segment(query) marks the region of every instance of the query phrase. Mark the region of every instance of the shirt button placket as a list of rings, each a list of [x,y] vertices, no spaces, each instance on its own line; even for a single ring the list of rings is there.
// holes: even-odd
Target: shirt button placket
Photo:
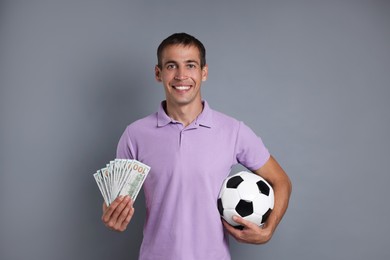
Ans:
[[[179,144],[181,147],[182,145],[184,135],[184,129],[180,131]]]

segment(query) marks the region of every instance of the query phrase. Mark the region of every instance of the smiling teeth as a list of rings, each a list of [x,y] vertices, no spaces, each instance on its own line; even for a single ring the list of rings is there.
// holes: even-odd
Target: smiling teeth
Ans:
[[[175,86],[176,89],[181,90],[187,90],[191,88],[188,86]]]

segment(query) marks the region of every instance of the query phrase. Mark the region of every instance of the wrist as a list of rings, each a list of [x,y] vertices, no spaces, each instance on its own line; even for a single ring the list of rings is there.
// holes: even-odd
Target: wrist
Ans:
[[[262,244],[266,243],[270,240],[271,240],[273,232],[273,230],[268,227],[263,226],[262,228],[261,226],[261,233],[259,237],[257,245],[258,244]]]

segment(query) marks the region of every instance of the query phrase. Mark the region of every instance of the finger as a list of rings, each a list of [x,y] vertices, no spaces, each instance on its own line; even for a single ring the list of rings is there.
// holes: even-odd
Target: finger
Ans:
[[[223,220],[223,225],[226,230],[230,233],[232,233],[233,229],[234,229],[230,224]]]
[[[111,206],[105,207],[104,206],[102,207],[106,209],[105,210],[103,213],[102,219],[104,223],[106,223],[111,219],[112,215],[117,208],[124,199],[126,197],[122,196],[118,196],[110,205]]]
[[[108,205],[105,203],[103,203],[103,214],[110,215],[124,198],[124,196],[119,196],[109,205]]]
[[[225,228],[231,236],[233,236],[238,242],[242,242],[243,231],[234,227],[224,220],[223,219],[223,224]]]
[[[225,219],[221,218],[222,222],[224,226],[224,227],[228,229],[232,227]]]
[[[119,228],[123,225],[122,224],[128,216],[133,207],[132,206],[132,200],[130,199],[127,203],[125,207],[122,211],[118,217],[117,221],[116,222],[116,228],[120,229]]]
[[[222,219],[223,224],[226,230],[234,237],[238,236],[239,233],[242,232],[241,230],[237,229],[233,226],[229,224],[226,220]]]
[[[127,216],[123,222],[122,223],[120,229],[122,231],[124,231],[127,227],[130,222],[131,219],[134,214],[135,210],[133,207],[131,207],[129,212]]]
[[[106,203],[104,202],[103,203],[102,208],[103,214],[107,209],[108,207]]]
[[[233,221],[234,221],[238,224],[243,226],[245,228],[243,229],[248,228],[253,227],[251,226],[255,224],[239,216],[233,216]]]
[[[130,198],[129,196],[125,196],[124,198],[115,209],[112,214],[110,218],[110,225],[114,225],[115,226],[118,221],[118,217],[122,214],[122,212],[126,207],[127,203],[129,202]]]

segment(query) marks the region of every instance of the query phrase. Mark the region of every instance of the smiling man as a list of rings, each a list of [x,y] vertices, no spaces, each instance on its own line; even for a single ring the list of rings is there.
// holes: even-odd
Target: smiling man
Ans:
[[[144,235],[139,256],[142,260],[150,259],[221,260],[230,259],[228,240],[228,234],[243,243],[262,244],[269,241],[287,209],[292,185],[287,175],[268,151],[261,139],[248,127],[243,122],[211,109],[206,101],[201,98],[201,83],[207,79],[208,71],[204,45],[193,36],[183,33],[178,33],[170,36],[161,43],[157,50],[158,62],[155,68],[155,79],[164,86],[165,98],[157,112],[130,124],[122,135],[117,148],[117,158],[136,159],[152,167],[144,184],[144,189],[147,209],[144,230]],[[220,218],[217,206],[217,197],[223,181],[229,174],[233,166],[238,162],[256,174],[260,175],[268,181],[274,189],[275,201],[274,209],[262,228],[239,217],[234,220],[243,226],[243,231],[233,228]],[[103,212],[102,219],[106,226],[117,231],[125,231],[134,213],[133,203],[129,197],[118,197],[108,208],[103,202]]]
[[[203,51],[199,50],[196,45],[176,44],[164,44],[164,41],[158,50],[159,55],[158,60],[158,64],[155,68],[155,74],[157,81],[162,82],[165,90],[166,98],[166,111],[169,116],[187,126],[200,114],[203,108],[201,94],[201,83],[207,79],[208,69],[205,60],[202,56],[205,55],[204,48],[200,47]]]

